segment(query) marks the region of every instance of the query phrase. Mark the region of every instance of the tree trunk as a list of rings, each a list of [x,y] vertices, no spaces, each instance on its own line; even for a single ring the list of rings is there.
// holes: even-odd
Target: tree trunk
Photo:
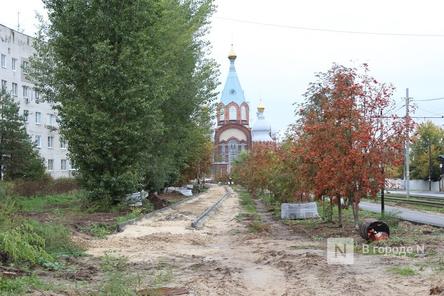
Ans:
[[[342,212],[341,199],[340,195],[336,195],[337,199],[338,207],[338,219],[339,227],[341,228],[343,227],[342,222]]]
[[[349,197],[351,206],[352,208],[353,215],[355,228],[358,229],[359,225],[359,206],[357,202],[357,200],[361,200],[360,199],[354,197],[356,196],[352,193],[350,193]]]
[[[324,220],[326,220],[325,205],[325,197],[323,194],[321,198],[322,200],[322,215]]]
[[[358,229],[359,227],[359,203],[355,202],[353,202],[353,210],[354,220],[355,228]]]
[[[331,196],[329,197],[330,199],[330,210],[328,218],[328,222],[332,222],[333,218],[333,200]]]

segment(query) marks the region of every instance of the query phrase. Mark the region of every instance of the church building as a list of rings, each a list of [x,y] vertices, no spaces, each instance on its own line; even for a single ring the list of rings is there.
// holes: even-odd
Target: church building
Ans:
[[[250,150],[254,142],[267,142],[272,141],[270,125],[267,123],[263,114],[265,108],[261,102],[258,108],[257,119],[254,124],[252,130],[249,123],[250,119],[250,110],[247,102],[236,71],[235,64],[237,56],[232,48],[228,56],[230,65],[228,74],[217,109],[217,124],[214,136],[214,142],[215,148],[213,166],[213,172],[214,176],[221,176],[229,174],[233,162],[243,150]]]

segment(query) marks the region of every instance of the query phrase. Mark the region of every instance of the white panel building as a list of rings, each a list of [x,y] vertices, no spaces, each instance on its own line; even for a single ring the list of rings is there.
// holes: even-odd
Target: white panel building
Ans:
[[[22,69],[28,62],[29,57],[35,52],[32,46],[33,38],[27,35],[14,30],[0,24],[0,72],[1,88],[7,90],[15,99],[19,103],[20,111],[24,116],[26,120],[26,129],[29,135],[39,149],[40,154],[44,160],[48,172],[53,178],[68,177],[72,175],[71,167],[67,155],[67,144],[59,134],[56,111],[51,106],[51,104],[39,100],[39,93],[33,88],[33,84],[27,79]]]

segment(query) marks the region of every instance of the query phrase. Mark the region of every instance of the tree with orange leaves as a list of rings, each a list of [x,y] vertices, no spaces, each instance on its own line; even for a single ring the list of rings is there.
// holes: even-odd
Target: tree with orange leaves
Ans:
[[[255,143],[251,151],[242,155],[236,160],[232,170],[232,175],[236,183],[242,184],[254,197],[259,192],[266,192],[270,194],[275,201],[283,202],[298,201],[305,201],[308,197],[304,186],[301,179],[301,175],[298,173],[301,159],[302,158],[295,153],[294,142],[289,139],[280,145],[273,143]]]
[[[405,131],[411,124],[411,121],[387,115],[393,104],[391,97],[393,90],[393,86],[380,83],[368,75],[368,66],[363,64],[362,71],[338,65],[334,65],[328,72],[317,74],[318,81],[311,83],[309,88],[305,95],[306,100],[299,112],[300,117],[295,133],[298,142],[296,154],[304,156],[300,168],[306,180],[312,183],[311,190],[318,198],[324,195],[330,196],[330,200],[335,199],[338,205],[339,219],[339,225],[342,226],[341,197],[353,210],[355,225],[358,223],[359,202],[362,197],[375,196],[384,186],[385,179],[384,166],[399,164],[402,160],[402,153]]]

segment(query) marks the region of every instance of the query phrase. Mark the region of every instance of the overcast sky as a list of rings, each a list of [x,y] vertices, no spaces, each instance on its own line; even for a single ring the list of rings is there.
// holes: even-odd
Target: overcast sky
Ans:
[[[221,66],[221,81],[223,85],[228,69],[227,55],[232,42],[238,57],[236,63],[238,74],[251,109],[255,110],[260,98],[264,101],[266,108],[266,116],[274,130],[285,130],[286,126],[295,120],[293,103],[302,101],[302,96],[316,72],[328,70],[334,62],[350,66],[368,63],[372,73],[379,81],[393,83],[397,90],[394,97],[401,108],[406,87],[410,88],[410,96],[417,100],[439,98],[444,97],[444,23],[443,19],[444,1],[377,0],[373,1],[332,0],[276,0],[272,1],[258,0],[217,0],[218,9],[213,19],[211,32],[209,38],[212,44],[212,55]],[[1,0],[0,23],[17,29],[17,11],[20,11],[20,24],[25,33],[34,34],[36,30],[35,11],[43,13],[43,6],[40,0]],[[441,116],[444,112],[444,100],[426,102],[417,102],[416,116]],[[356,32],[443,35],[443,37],[421,37],[388,35],[355,34],[295,29],[290,27],[301,27]],[[444,124],[444,119],[436,119],[435,123]],[[257,23],[272,24],[277,26],[261,25]]]

